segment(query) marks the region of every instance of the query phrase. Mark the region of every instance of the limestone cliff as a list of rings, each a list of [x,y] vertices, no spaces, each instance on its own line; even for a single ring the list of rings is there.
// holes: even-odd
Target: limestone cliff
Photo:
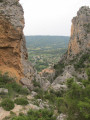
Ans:
[[[85,6],[83,8],[82,6],[78,12],[77,11],[77,16],[73,18],[72,23],[71,32],[71,36],[70,41],[69,43],[67,52],[62,56],[60,60],[57,64],[53,66],[54,70],[53,69],[51,70],[47,69],[43,70],[40,74],[41,75],[41,79],[40,83],[42,88],[45,90],[49,89],[47,88],[52,88],[57,91],[57,90],[62,91],[64,88],[65,90],[67,89],[66,84],[66,80],[73,77],[77,80],[75,77],[76,75],[78,78],[79,79],[87,79],[87,75],[85,69],[89,66],[90,60],[89,62],[90,50],[89,52],[90,48],[90,8]]]
[[[73,18],[72,22],[71,33],[71,38],[69,43],[68,52],[68,56],[70,59],[70,55],[71,56],[75,55],[74,56],[82,51],[87,51],[85,50],[90,49],[90,8],[85,6],[83,8],[82,6],[78,12],[77,11],[77,16]]]
[[[26,79],[29,83],[28,84],[29,86],[30,80],[34,79],[33,78],[34,70],[31,64],[27,61],[28,57],[26,46],[25,39],[23,33],[24,23],[24,19],[23,15],[24,13],[22,7],[19,2],[19,0],[4,0],[0,1],[0,71],[4,72],[8,72],[10,76],[16,77],[16,80],[19,82],[22,78],[22,84]]]
[[[65,84],[67,79],[70,78],[74,77],[75,80],[86,79],[87,79],[86,69],[89,68],[90,68],[90,58],[89,60],[90,56],[90,8],[85,6],[83,8],[82,6],[78,12],[77,11],[77,16],[72,19],[71,36],[67,52],[63,55],[61,59],[58,63],[59,64],[54,65],[55,73],[55,79],[53,83],[52,82],[52,86],[55,90],[59,89],[58,90],[62,89],[61,90],[65,88],[66,90],[66,88]],[[76,76],[78,77],[75,77]]]

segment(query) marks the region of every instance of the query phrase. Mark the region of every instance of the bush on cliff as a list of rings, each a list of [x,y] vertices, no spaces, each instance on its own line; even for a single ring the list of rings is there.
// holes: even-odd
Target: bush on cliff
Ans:
[[[3,2],[3,0],[0,0],[0,2]]]
[[[43,109],[41,110],[29,110],[27,114],[28,115],[20,115],[17,117],[12,118],[11,120],[56,120],[56,117],[52,115],[54,114],[53,111],[47,110],[48,109]]]
[[[90,81],[90,68],[88,68],[87,67],[86,72],[88,76],[88,80]]]
[[[11,99],[7,98],[5,99],[1,102],[1,106],[7,111],[9,111],[13,109],[14,107],[14,103]]]
[[[40,88],[41,87],[39,82],[37,82],[34,78],[33,83],[34,87],[39,87]]]
[[[21,115],[23,116],[14,117],[10,120],[30,120],[26,117],[28,116]]]
[[[74,63],[75,70],[79,70],[79,69],[87,67],[84,63],[87,61],[88,62],[90,62],[90,54],[88,53],[84,54],[83,54],[80,59],[75,65]]]
[[[81,80],[81,83],[80,84],[76,82],[72,79],[68,79],[67,83],[68,89],[62,98],[62,103],[60,107],[61,112],[65,113],[65,115],[66,113],[68,117],[67,120],[78,120],[76,119],[81,120],[89,120],[90,118],[90,83],[89,76],[90,78],[89,74],[90,76],[90,71],[87,73],[89,73],[88,76],[88,80]]]
[[[8,73],[2,74],[0,71],[0,85],[4,85],[3,86],[7,84],[8,83],[12,83],[14,80],[14,78],[10,78],[12,77],[8,76]]]
[[[28,99],[22,98],[17,98],[17,100],[16,98],[14,102],[18,105],[25,105],[29,104],[27,100]]]
[[[16,83],[16,82],[14,78],[9,77],[7,73],[3,74],[0,73],[0,88],[3,88],[8,89],[8,93],[6,94],[0,94],[0,97],[4,99],[5,98],[13,98],[13,99],[20,95],[21,95],[25,96],[29,94],[29,90],[26,88],[25,88],[21,85]]]
[[[63,73],[63,68],[64,70],[65,66],[63,62],[61,63],[57,63],[59,64],[54,65],[55,73],[55,78],[59,76],[59,75]]]
[[[29,93],[28,89],[26,88],[24,88],[20,85],[15,82],[13,82],[12,85],[12,89],[19,94],[26,95],[30,94]]]

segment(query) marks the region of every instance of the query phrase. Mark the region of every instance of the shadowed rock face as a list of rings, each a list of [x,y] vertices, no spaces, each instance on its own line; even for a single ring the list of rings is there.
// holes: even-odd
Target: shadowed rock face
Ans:
[[[79,11],[77,12],[77,16],[73,18],[72,22],[71,33],[71,38],[69,43],[68,52],[68,57],[75,55],[81,52],[82,51],[87,50],[85,49],[90,49],[90,8],[88,7],[84,7],[86,6],[82,7],[81,7]]]
[[[3,2],[0,2],[0,71],[4,72],[8,72],[10,76],[16,77],[18,82],[23,78],[24,78],[24,81],[27,77],[28,81],[31,81],[33,78],[34,70],[31,64],[27,61],[28,57],[26,46],[25,38],[24,37],[23,33],[24,23],[24,19],[23,15],[24,13],[22,8],[19,2],[19,0],[3,0]]]

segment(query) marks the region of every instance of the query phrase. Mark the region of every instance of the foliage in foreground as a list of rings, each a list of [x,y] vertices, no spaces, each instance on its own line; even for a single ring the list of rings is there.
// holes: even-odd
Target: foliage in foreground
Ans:
[[[14,103],[11,99],[7,98],[5,99],[1,102],[1,106],[7,111],[9,111],[13,109],[14,107]]]
[[[18,105],[25,105],[29,104],[27,100],[28,99],[22,98],[17,98],[17,100],[16,98],[14,102]]]
[[[0,2],[3,2],[3,0],[0,0]]]
[[[3,74],[0,73],[0,88],[3,88],[8,89],[8,93],[6,94],[0,94],[0,98],[2,98],[1,106],[7,111],[9,111],[13,109],[14,107],[14,102],[11,100],[14,99],[20,95],[24,96],[29,94],[29,92],[27,88],[23,88],[21,85],[17,84],[13,78],[9,77],[7,73]],[[25,99],[23,98],[19,99],[16,99],[15,102],[16,103],[20,105],[27,105],[28,103],[29,102]]]
[[[73,78],[71,78],[67,80],[67,84],[68,90],[65,92],[61,91],[60,93],[60,91],[56,92],[52,90],[48,91],[44,91],[40,88],[35,90],[37,91],[35,92],[38,92],[37,96],[34,97],[37,99],[48,100],[50,105],[52,105],[54,110],[56,109],[59,112],[57,113],[62,113],[67,114],[68,117],[67,120],[89,120],[90,118],[90,68],[88,68],[87,67],[86,72],[88,76],[88,79],[86,80],[80,80],[80,82],[76,82]]]
[[[12,118],[11,120],[56,120],[56,118],[57,117],[53,116],[53,111],[45,109],[41,109],[43,110],[29,110],[27,114],[28,115],[22,115],[22,114],[17,117]]]
[[[68,117],[67,120],[78,120],[76,119],[81,120],[90,120],[90,80],[88,76],[88,79],[89,80],[81,80],[81,84],[80,84],[76,82],[72,79],[69,79],[67,82],[68,90],[64,95],[62,98],[62,103],[60,107],[61,111],[61,112],[66,113]],[[89,77],[90,75],[90,69],[88,69],[88,75]]]
[[[27,89],[28,88],[23,88],[21,85],[17,84],[13,78],[9,77],[7,73],[3,74],[0,73],[0,88],[5,88],[9,90],[7,91],[9,91],[7,96],[3,95],[1,96],[0,94],[0,97],[14,97],[19,94],[24,95],[28,95],[29,93]]]

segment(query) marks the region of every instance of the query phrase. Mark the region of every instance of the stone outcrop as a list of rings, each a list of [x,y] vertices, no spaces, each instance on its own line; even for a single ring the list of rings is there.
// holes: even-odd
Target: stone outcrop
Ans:
[[[67,116],[65,114],[61,113],[57,118],[57,120],[66,120]]]
[[[55,72],[59,71],[59,69],[62,69],[63,72],[59,72],[55,79],[51,85],[53,89],[58,90],[63,90],[61,89],[65,90],[66,89],[65,86],[67,79],[72,78],[72,77],[76,80],[78,79],[76,78],[81,79],[87,79],[87,75],[85,70],[86,69],[82,67],[80,68],[81,72],[75,69],[75,65],[81,64],[79,62],[81,58],[83,59],[85,59],[81,57],[84,55],[88,55],[87,54],[89,55],[90,51],[90,8],[85,6],[83,8],[82,6],[78,12],[77,11],[77,16],[72,19],[71,36],[67,52],[63,55],[61,59],[57,65],[58,66],[60,67],[57,70],[57,67],[55,68],[56,70]],[[83,64],[87,66],[89,64],[88,57],[86,61],[83,61]],[[62,64],[64,64],[64,67],[62,67]],[[78,77],[75,77],[76,76]]]
[[[0,88],[0,94],[8,94],[8,89],[2,88]]]
[[[47,83],[45,80],[41,80],[44,81],[42,85],[43,86],[44,84],[45,88],[52,88],[56,91],[62,91],[67,90],[67,88],[65,84],[66,84],[67,79],[72,78],[77,79],[73,76],[77,76],[79,80],[80,79],[87,79],[87,76],[85,70],[82,68],[81,72],[79,74],[79,71],[76,71],[75,68],[74,64],[77,64],[83,54],[87,54],[89,52],[90,48],[90,8],[85,6],[83,8],[82,6],[78,12],[77,11],[77,16],[73,18],[72,23],[71,32],[71,36],[70,41],[69,43],[67,52],[61,57],[61,59],[56,66],[56,67],[54,66],[55,71],[51,73],[54,73],[48,78],[50,74],[49,70],[47,69],[43,70],[41,73],[42,76],[44,76],[44,79],[47,79]],[[88,62],[84,63],[88,65]],[[64,67],[62,66],[64,63]],[[48,72],[49,74],[48,76]],[[53,79],[50,79],[51,78]]]
[[[43,77],[50,81],[50,82],[54,82],[53,81],[55,74],[55,70],[52,68],[48,68],[44,69],[39,73],[41,77]]]
[[[71,37],[68,48],[68,58],[71,58],[69,57],[74,56],[80,53],[80,52],[85,50],[86,51],[88,49],[90,49],[90,8],[85,6],[83,8],[82,6],[78,12],[77,11],[77,16],[73,18],[72,22],[71,33]]]
[[[28,56],[26,46],[25,40],[23,32],[24,24],[24,13],[22,7],[19,2],[19,0],[1,0],[0,3],[0,71],[4,72],[2,73],[8,72],[9,75],[15,77],[18,83],[21,79],[23,79],[22,83],[26,81],[24,80],[29,80],[27,81],[31,82],[29,81],[33,79],[33,76],[35,72],[33,68],[33,67],[29,61],[28,63]]]

